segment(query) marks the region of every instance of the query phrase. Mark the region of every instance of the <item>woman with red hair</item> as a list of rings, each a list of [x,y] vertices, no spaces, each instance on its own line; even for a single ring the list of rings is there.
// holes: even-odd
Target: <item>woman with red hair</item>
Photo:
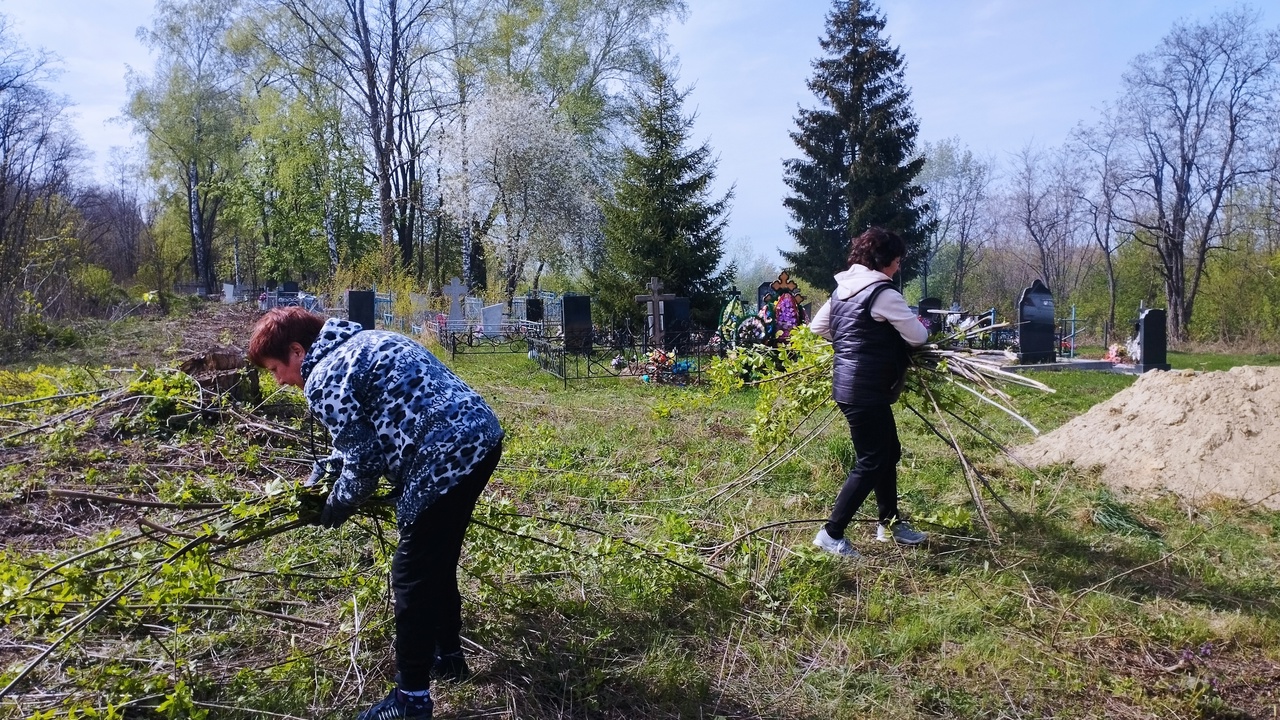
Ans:
[[[330,469],[337,474],[318,523],[335,529],[375,492],[382,477],[389,479],[395,499],[399,540],[391,568],[395,605],[397,685],[385,699],[361,715],[360,720],[431,719],[430,677],[464,679],[469,673],[461,647],[461,599],[457,582],[457,568],[464,536],[476,502],[495,469],[501,454],[503,433],[496,415],[480,396],[419,343],[396,333],[364,329],[359,324],[336,318],[325,319],[295,306],[270,310],[254,326],[249,347],[250,360],[272,373],[278,383],[302,388],[312,412],[332,435],[333,455],[318,464],[313,481]]]

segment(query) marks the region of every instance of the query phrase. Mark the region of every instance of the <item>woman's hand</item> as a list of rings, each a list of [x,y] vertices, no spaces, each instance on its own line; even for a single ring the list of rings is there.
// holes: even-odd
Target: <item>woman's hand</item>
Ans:
[[[330,529],[336,528],[340,526],[354,514],[356,508],[357,507],[336,501],[334,497],[330,495],[325,505],[318,518],[318,524],[323,527]]]

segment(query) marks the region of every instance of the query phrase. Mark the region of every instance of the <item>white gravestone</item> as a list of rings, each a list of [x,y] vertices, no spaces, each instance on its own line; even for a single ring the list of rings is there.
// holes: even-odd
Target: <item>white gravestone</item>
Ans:
[[[502,320],[504,304],[501,303],[485,307],[481,310],[481,334],[487,337],[492,337],[501,335],[502,329]]]

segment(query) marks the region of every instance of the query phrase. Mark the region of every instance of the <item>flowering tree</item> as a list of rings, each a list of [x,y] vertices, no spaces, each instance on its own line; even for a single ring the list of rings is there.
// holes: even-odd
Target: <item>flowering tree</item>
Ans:
[[[597,221],[584,170],[585,156],[571,129],[535,97],[511,85],[499,82],[486,90],[457,120],[443,131],[441,139],[441,192],[444,210],[464,229],[464,263],[468,255],[467,242],[486,242],[495,257],[501,258],[504,297],[510,302],[530,260],[537,261],[540,267],[561,262],[591,234]]]

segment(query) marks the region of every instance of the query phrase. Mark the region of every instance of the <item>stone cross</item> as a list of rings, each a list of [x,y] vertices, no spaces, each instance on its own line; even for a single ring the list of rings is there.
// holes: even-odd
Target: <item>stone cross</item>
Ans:
[[[462,284],[459,278],[453,277],[448,285],[442,288],[442,293],[450,298],[450,304],[448,314],[448,318],[449,322],[461,322],[463,318],[460,302],[460,299],[465,296],[467,292],[466,288]]]
[[[649,323],[652,331],[654,347],[662,348],[663,342],[662,313],[662,302],[677,298],[675,294],[660,294],[663,286],[660,280],[656,277],[652,277],[650,283],[646,286],[650,291],[650,295],[640,295],[634,296],[637,302],[648,304]]]

